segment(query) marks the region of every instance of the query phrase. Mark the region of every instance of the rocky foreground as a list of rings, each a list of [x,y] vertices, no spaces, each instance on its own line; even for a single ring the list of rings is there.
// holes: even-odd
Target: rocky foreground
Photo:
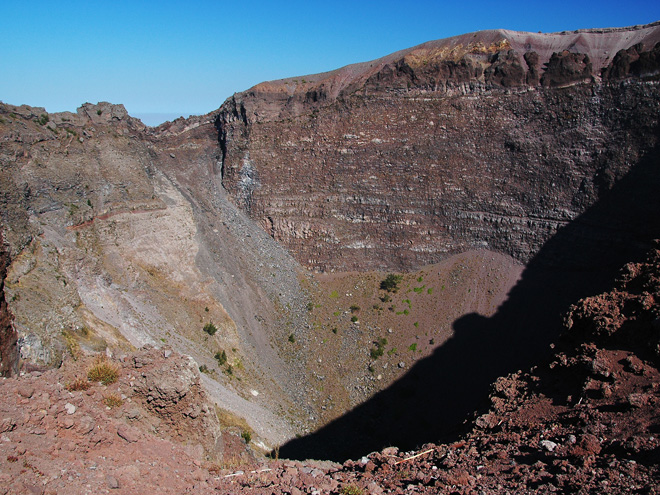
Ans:
[[[406,493],[657,493],[660,476],[660,317],[660,249],[655,249],[645,262],[625,265],[613,290],[575,303],[566,318],[566,330],[551,362],[498,379],[492,388],[490,408],[477,415],[469,432],[452,444],[426,444],[416,451],[400,452],[395,446],[340,464],[318,461],[297,462],[258,456],[239,437],[219,424],[216,413],[199,386],[199,375],[193,360],[169,351],[147,349],[116,358],[83,356],[66,361],[61,368],[43,372],[26,370],[21,376],[0,381],[0,494],[134,493],[147,490],[160,493],[357,494]]]

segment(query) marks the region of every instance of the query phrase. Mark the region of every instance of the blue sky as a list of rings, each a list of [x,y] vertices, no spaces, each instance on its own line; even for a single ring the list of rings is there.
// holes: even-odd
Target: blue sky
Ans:
[[[84,102],[107,101],[124,104],[129,112],[150,124],[179,115],[202,114],[218,108],[227,97],[263,81],[327,71],[352,63],[367,61],[426,41],[491,28],[549,32],[594,27],[625,26],[660,21],[660,1],[648,1],[517,2],[402,0],[316,2],[312,1],[182,1],[113,0],[61,1],[0,0],[0,101],[44,107],[50,112],[73,111]]]

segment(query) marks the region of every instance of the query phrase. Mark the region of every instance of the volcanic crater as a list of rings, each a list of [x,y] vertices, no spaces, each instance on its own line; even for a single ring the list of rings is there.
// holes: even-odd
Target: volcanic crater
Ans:
[[[0,103],[0,191],[2,231],[0,321],[0,385],[4,400],[0,410],[0,493],[76,493],[159,488],[171,493],[404,493],[535,491],[595,491],[655,493],[660,471],[658,248],[654,240],[660,237],[660,124],[660,23],[641,26],[544,34],[493,30],[439,40],[327,73],[263,83],[233,96],[209,114],[147,128],[120,105],[86,103],[75,112],[51,114],[40,108]],[[102,361],[118,374],[116,383],[98,383],[89,372]]]

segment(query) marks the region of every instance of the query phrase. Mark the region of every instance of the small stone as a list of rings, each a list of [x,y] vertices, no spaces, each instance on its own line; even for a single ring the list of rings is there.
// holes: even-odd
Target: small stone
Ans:
[[[540,444],[542,448],[549,452],[553,452],[556,449],[557,445],[555,442],[548,440],[541,440]]]
[[[164,358],[169,358],[172,354],[172,350],[168,349],[166,349],[163,354],[164,356]]]
[[[398,365],[399,368],[403,368],[405,367],[405,363],[403,362],[399,362]]]
[[[68,415],[71,415],[75,413],[77,408],[76,407],[76,406],[70,403],[66,403],[64,407]]]
[[[108,475],[106,477],[106,482],[108,486],[108,488],[113,489],[117,489],[119,488],[119,484],[117,479],[114,476]]]
[[[140,410],[134,407],[134,408],[129,409],[126,413],[126,418],[134,420],[139,419],[141,415]]]
[[[596,454],[600,453],[601,449],[600,441],[594,435],[588,434],[584,434],[580,440],[580,445],[587,453],[591,453]]]
[[[595,376],[601,378],[609,378],[611,374],[611,371],[608,366],[607,362],[601,359],[596,359],[591,362],[592,374]]]
[[[137,442],[138,438],[138,435],[128,427],[124,425],[118,426],[117,432],[118,436],[130,443]]]
[[[630,407],[634,408],[638,408],[642,407],[647,404],[648,400],[647,396],[642,393],[633,393],[627,397]]]
[[[398,455],[399,449],[396,447],[387,447],[382,450],[382,454],[388,456],[394,456]]]
[[[35,391],[34,387],[30,385],[26,384],[23,384],[19,386],[17,391],[20,396],[24,398],[28,399],[32,397]]]

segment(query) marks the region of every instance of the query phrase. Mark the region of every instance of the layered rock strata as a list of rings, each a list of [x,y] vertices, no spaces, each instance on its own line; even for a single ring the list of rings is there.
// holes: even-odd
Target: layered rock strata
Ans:
[[[221,108],[217,121],[222,151],[222,182],[234,200],[275,239],[285,245],[303,265],[318,270],[408,269],[439,261],[450,254],[477,247],[502,251],[526,263],[557,231],[607,195],[610,188],[644,159],[657,160],[660,57],[660,26],[656,24],[625,29],[594,30],[548,34],[521,33],[502,30],[480,32],[431,42],[370,62],[350,66],[328,73],[263,83],[230,98]],[[648,238],[649,232],[616,224],[624,219],[595,218],[582,235],[589,241],[605,236],[615,243]]]

